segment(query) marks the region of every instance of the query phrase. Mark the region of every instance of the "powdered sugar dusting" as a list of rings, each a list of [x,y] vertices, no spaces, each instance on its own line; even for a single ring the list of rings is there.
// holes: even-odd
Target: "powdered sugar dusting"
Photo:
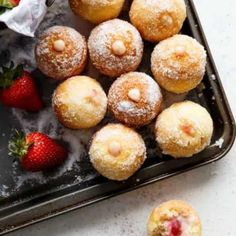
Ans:
[[[145,0],[145,5],[148,6],[157,12],[160,13],[164,11],[169,11],[174,8],[173,0]]]
[[[0,199],[1,201],[1,197],[6,198],[10,195],[8,191],[8,189],[9,187],[3,184],[4,185],[0,185]]]
[[[85,39],[82,35],[75,30],[69,27],[61,26],[53,26],[44,32],[39,38],[35,51],[36,59],[38,66],[42,71],[44,73],[49,76],[53,78],[61,79],[72,76],[75,72],[80,71],[86,59],[87,49]],[[65,44],[65,49],[61,52],[57,52],[53,47],[55,40],[62,40]]]
[[[109,171],[109,165],[113,166],[116,162],[117,168],[117,172],[119,172],[119,169],[125,170],[129,170],[133,168],[139,158],[142,157],[143,159],[142,163],[146,158],[146,148],[141,136],[133,130],[124,126],[120,124],[109,124],[104,127],[96,133],[93,139],[90,150],[90,155],[91,161],[95,166],[99,165],[103,168],[105,172]],[[123,149],[120,155],[116,157],[112,156],[108,151],[108,143],[113,140],[120,143]],[[120,173],[114,173],[115,175]]]
[[[134,0],[131,7],[130,14],[129,12],[131,21],[136,27],[147,41],[158,42],[162,40],[172,36],[178,33],[182,27],[184,21],[186,17],[186,8],[184,0]]]
[[[13,109],[12,112],[13,116],[17,119],[21,126],[22,130],[27,133],[34,131],[37,131],[47,133],[51,137],[65,142],[68,146],[69,152],[69,156],[65,163],[49,176],[45,176],[43,172],[36,173],[32,173],[21,171],[18,163],[16,162],[13,167],[16,168],[15,174],[16,189],[20,188],[23,185],[28,182],[35,182],[42,184],[47,183],[49,180],[56,179],[72,169],[77,169],[79,175],[80,168],[77,164],[86,153],[86,150],[84,144],[88,143],[93,133],[93,130],[81,130],[75,131],[63,128],[58,122],[56,118],[53,113],[52,109],[50,107],[43,110],[36,115],[33,120],[28,117],[26,112],[17,109]]]
[[[85,127],[89,127],[93,126],[98,123],[104,118],[107,108],[107,98],[105,93],[99,83],[95,80],[89,77],[83,76],[78,77],[74,77],[70,78],[65,81],[58,87],[54,93],[53,98],[53,106],[56,112],[61,119],[61,123],[65,123],[70,127],[78,128]]]
[[[201,79],[205,73],[206,59],[206,53],[202,45],[201,45],[194,39],[188,36],[184,35],[176,35],[159,43],[155,48],[152,54],[151,61],[152,72],[157,79],[160,77],[163,78],[167,78],[175,80],[190,80],[196,78]],[[182,47],[184,51],[183,51],[182,55],[178,55],[178,48]]]
[[[115,0],[81,0],[81,2],[87,5],[96,6],[107,6],[111,5],[114,1]]]
[[[21,196],[22,191],[29,190],[43,186],[45,187],[42,193],[46,191],[48,183],[52,183],[52,188],[60,188],[67,184],[80,183],[96,177],[98,175],[86,159],[87,157],[87,145],[94,131],[93,129],[85,131],[74,131],[66,129],[59,124],[50,107],[50,103],[53,87],[55,87],[55,82],[42,77],[40,73],[35,73],[36,65],[34,55],[34,51],[36,42],[35,38],[25,37],[6,29],[0,31],[0,64],[6,64],[10,61],[14,61],[15,64],[24,64],[25,69],[32,71],[37,82],[41,85],[44,102],[49,106],[38,113],[33,114],[12,108],[12,115],[10,109],[5,109],[10,114],[4,119],[8,119],[12,129],[17,127],[25,132],[38,131],[48,134],[51,137],[57,139],[67,147],[69,151],[69,156],[63,165],[47,173],[30,173],[22,170],[18,162],[12,163],[13,159],[7,156],[7,147],[2,145],[0,149],[2,160],[6,162],[6,169],[2,170],[0,174],[0,199],[15,195]],[[75,26],[75,22],[73,22],[72,14],[69,10],[67,1],[59,1],[47,10],[48,12],[38,30],[37,35],[41,34],[43,31],[53,25],[64,25]],[[8,142],[10,129],[1,134],[2,140]],[[72,40],[77,40],[76,35],[71,34]],[[64,183],[59,183],[60,179],[65,179]],[[1,112],[4,110],[1,106]]]
[[[188,101],[183,101],[185,102],[175,103],[170,107],[164,110],[158,118],[156,122],[156,133],[157,141],[165,153],[171,155],[175,157],[188,157],[201,151],[210,144],[211,139],[213,131],[213,123],[212,119],[206,109],[198,104]],[[186,128],[191,131],[187,132],[184,127],[188,127]],[[172,118],[175,117],[175,119]]]
[[[152,120],[156,116],[159,111],[162,98],[159,86],[157,84],[151,77],[144,73],[136,72],[131,72],[123,75],[114,82],[109,91],[108,98],[109,107],[118,119],[124,120],[125,122],[130,123],[131,118],[131,124],[136,123],[137,125],[141,125],[146,123]],[[140,100],[136,102],[129,98],[129,91],[132,89],[139,89],[141,95]]]
[[[220,148],[221,149],[224,142],[224,140],[225,139],[221,138],[217,140],[216,141],[214,145]]]
[[[136,69],[140,63],[142,58],[143,50],[143,43],[140,35],[138,31],[129,23],[125,21],[117,19],[115,19],[103,23],[93,29],[89,38],[88,42],[88,46],[91,59],[95,67],[101,72],[110,76],[118,76],[126,72],[132,71]],[[122,40],[126,47],[126,52],[124,55],[120,56],[113,54],[111,49],[112,43],[116,40]]]
[[[157,235],[166,236],[172,235],[172,223],[177,221],[180,225],[181,231],[181,236],[195,236],[200,235],[201,231],[201,223],[199,218],[197,214],[190,206],[185,204],[184,202],[174,200],[167,202],[163,203],[160,207],[155,209],[152,214],[153,214],[149,221],[149,225],[153,232],[157,233]],[[155,223],[154,221],[155,218]]]

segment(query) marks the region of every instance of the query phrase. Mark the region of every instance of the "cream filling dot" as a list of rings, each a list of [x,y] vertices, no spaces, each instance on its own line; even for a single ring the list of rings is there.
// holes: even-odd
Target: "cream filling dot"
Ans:
[[[164,15],[162,18],[163,21],[166,26],[168,26],[172,25],[173,21],[172,17],[168,15]]]
[[[121,147],[120,143],[116,141],[113,141],[109,144],[108,149],[109,153],[113,156],[118,156],[121,152]]]
[[[139,101],[141,97],[140,90],[135,88],[130,90],[129,89],[128,96],[129,98],[135,102],[139,102]]]
[[[185,54],[185,48],[181,46],[177,46],[179,47],[176,47],[175,51],[177,55],[182,56]]]
[[[65,49],[65,42],[63,40],[59,39],[59,40],[54,41],[53,46],[56,51],[61,52]]]
[[[113,42],[112,46],[112,50],[115,55],[121,56],[125,54],[126,50],[125,43],[124,45],[123,41],[119,40],[117,40]]]

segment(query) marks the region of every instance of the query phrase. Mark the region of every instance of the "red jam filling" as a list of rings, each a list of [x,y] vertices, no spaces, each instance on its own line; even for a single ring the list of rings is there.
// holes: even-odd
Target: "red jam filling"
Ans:
[[[170,235],[168,236],[181,236],[182,230],[181,228],[181,224],[179,220],[175,219],[174,219],[170,221]]]
[[[195,133],[195,131],[193,127],[191,126],[193,125],[188,124],[185,124],[181,125],[181,128],[183,132],[189,136],[193,137]]]

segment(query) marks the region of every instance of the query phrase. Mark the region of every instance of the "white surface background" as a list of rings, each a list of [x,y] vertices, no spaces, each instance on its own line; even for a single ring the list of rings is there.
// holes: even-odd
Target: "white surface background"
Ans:
[[[140,189],[99,203],[55,218],[29,227],[19,231],[9,234],[9,236],[99,236],[146,236],[146,222],[149,214],[153,207],[164,201],[172,199],[182,199],[192,204],[199,213],[201,217],[203,225],[203,236],[236,236],[236,145],[225,158],[218,162],[166,180],[149,185]],[[215,61],[233,111],[236,116],[236,0],[194,0]]]

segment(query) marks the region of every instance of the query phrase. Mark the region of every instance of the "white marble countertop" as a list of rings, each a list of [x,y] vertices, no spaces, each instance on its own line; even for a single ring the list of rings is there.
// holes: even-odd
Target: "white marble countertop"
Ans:
[[[236,230],[235,224],[236,216],[236,206],[235,202],[236,198],[236,144],[228,155],[218,162],[171,178],[113,198],[85,208],[66,214],[9,234],[9,236],[99,236],[145,236],[147,218],[152,208],[164,201],[171,199],[181,199],[186,201],[193,205],[197,210],[201,217],[203,225],[203,236],[236,236]],[[214,58],[234,114],[236,116],[236,13],[235,15],[236,4],[236,0],[194,0]]]

